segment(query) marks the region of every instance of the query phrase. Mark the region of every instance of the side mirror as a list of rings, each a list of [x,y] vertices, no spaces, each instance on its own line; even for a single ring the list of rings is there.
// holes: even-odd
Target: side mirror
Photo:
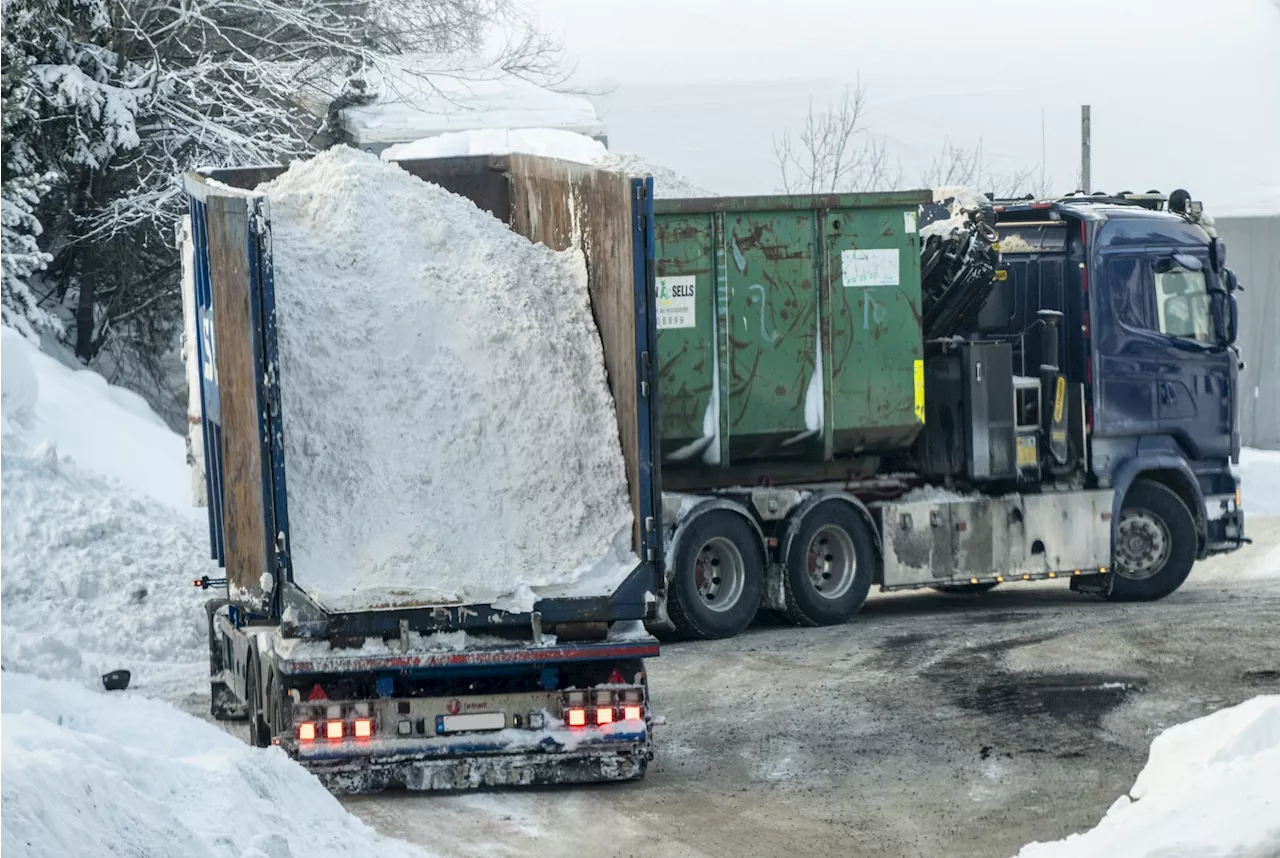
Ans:
[[[1215,237],[1211,239],[1209,247],[1211,266],[1218,271],[1225,269],[1226,261],[1226,243],[1219,237]]]
[[[1215,339],[1218,345],[1224,347],[1232,346],[1236,343],[1239,324],[1238,313],[1238,307],[1235,295],[1229,292],[1215,291],[1210,294],[1211,306],[1215,332]]]
[[[1224,269],[1223,278],[1227,292],[1232,293],[1245,290],[1240,286],[1238,277],[1232,269]]]

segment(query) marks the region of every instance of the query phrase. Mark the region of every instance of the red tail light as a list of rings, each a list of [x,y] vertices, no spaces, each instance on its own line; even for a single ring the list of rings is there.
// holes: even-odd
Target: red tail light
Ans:
[[[624,709],[624,720],[630,721],[642,719],[642,708],[639,706],[626,706]]]
[[[317,735],[316,724],[311,722],[303,722],[298,725],[298,738],[302,741],[314,741]]]
[[[614,719],[614,713],[612,709],[608,708],[601,708],[596,710],[596,723],[599,725],[604,725],[611,724]]]
[[[373,724],[371,719],[356,719],[353,723],[353,733],[356,738],[371,738],[373,731]]]
[[[326,738],[330,740],[339,740],[343,738],[344,734],[345,726],[342,721],[327,721],[325,727]]]
[[[566,721],[570,727],[582,727],[586,725],[586,710],[583,708],[573,708],[566,711]]]

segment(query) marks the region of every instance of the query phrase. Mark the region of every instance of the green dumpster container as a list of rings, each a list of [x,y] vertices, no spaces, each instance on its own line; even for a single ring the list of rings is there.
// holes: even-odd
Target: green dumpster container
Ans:
[[[802,461],[818,465],[858,454],[891,452],[909,446],[921,428],[924,416],[918,206],[932,198],[927,191],[837,195],[655,200],[660,446],[664,469],[680,484],[698,484],[697,474],[725,473],[729,469]]]

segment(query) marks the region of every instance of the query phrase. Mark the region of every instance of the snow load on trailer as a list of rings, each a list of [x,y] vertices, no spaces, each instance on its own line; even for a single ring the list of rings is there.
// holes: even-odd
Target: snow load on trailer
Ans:
[[[607,386],[601,345],[590,307],[583,256],[577,249],[557,253],[518,235],[470,202],[358,151],[336,147],[257,188],[270,202],[292,565],[295,582],[326,609],[345,610],[411,604],[504,602],[526,610],[534,588],[609,582],[638,562],[631,549],[632,516],[612,397]]]

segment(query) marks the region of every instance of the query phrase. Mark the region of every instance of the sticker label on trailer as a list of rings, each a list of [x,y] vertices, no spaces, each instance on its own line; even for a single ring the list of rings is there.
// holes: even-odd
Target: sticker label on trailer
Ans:
[[[904,212],[904,230],[906,234],[912,234],[916,233],[917,229],[916,213],[912,211]]]
[[[842,281],[845,288],[856,287],[897,286],[900,282],[899,253],[898,249],[847,249],[841,253]]]
[[[658,330],[696,327],[696,277],[689,276],[656,277],[657,303],[657,326]]]

